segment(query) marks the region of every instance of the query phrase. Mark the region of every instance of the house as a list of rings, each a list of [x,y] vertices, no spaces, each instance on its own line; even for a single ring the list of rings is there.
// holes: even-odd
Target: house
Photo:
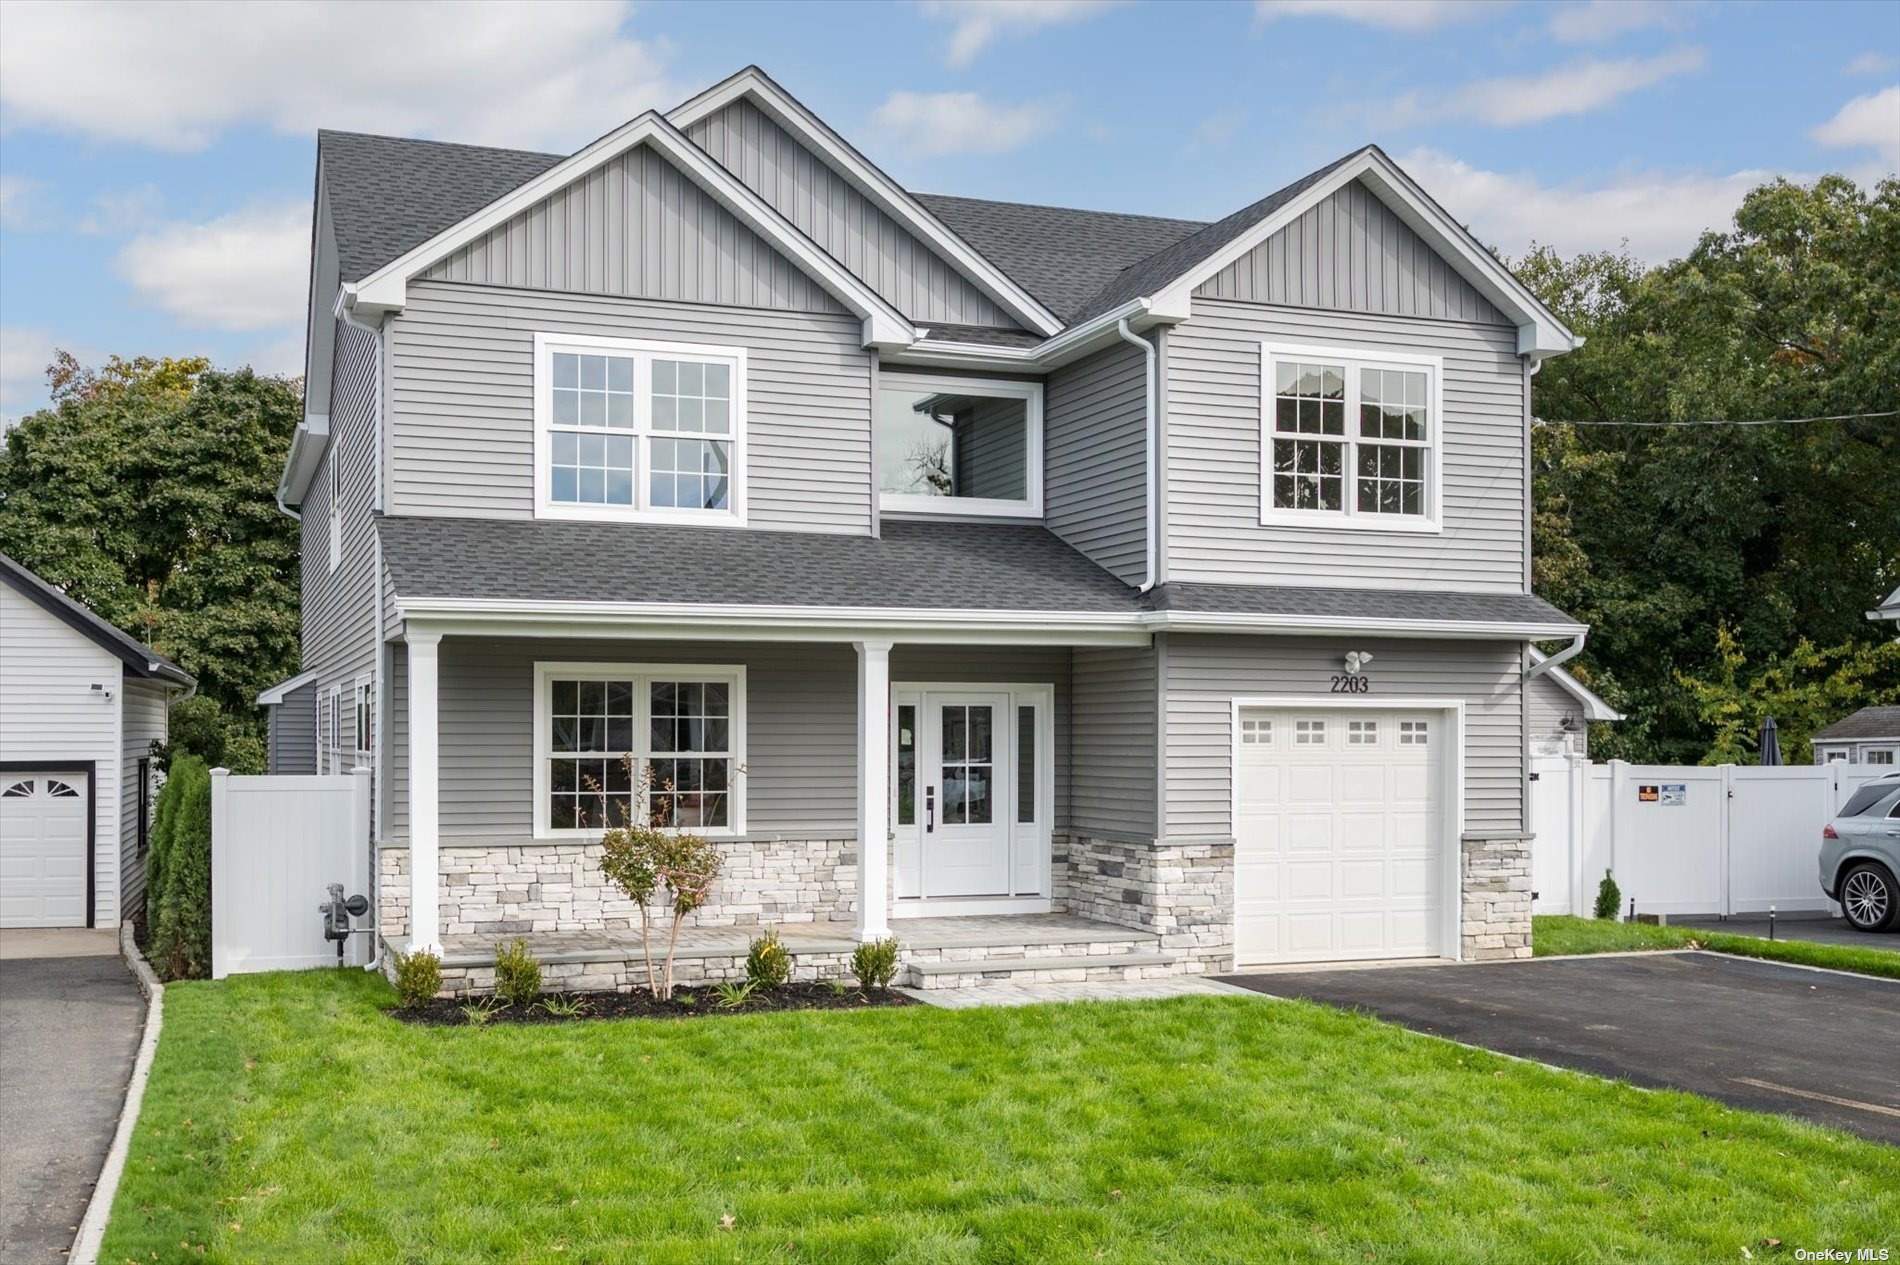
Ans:
[[[113,927],[143,910],[145,861],[154,797],[152,745],[165,739],[170,702],[195,688],[192,676],[4,554],[0,554],[0,928]]]
[[[1213,223],[912,193],[755,67],[663,113],[644,113],[569,156],[322,132],[315,184],[306,409],[285,461],[279,500],[303,518],[304,670],[282,700],[311,691],[309,770],[366,762],[375,772],[380,934],[388,944],[442,947],[452,986],[478,988],[496,936],[527,934],[565,982],[625,983],[632,909],[603,884],[595,860],[600,826],[636,810],[628,759],[653,769],[652,813],[721,843],[726,872],[685,940],[706,974],[721,972],[761,925],[782,927],[804,970],[894,930],[920,984],[980,983],[970,958],[1020,979],[1213,970],[1273,961],[1529,955],[1527,684],[1580,648],[1586,628],[1530,594],[1528,442],[1532,375],[1578,339],[1387,155],[1368,145]]]
[[[1897,627],[1900,627],[1900,587],[1897,587],[1876,609],[1866,612],[1866,618],[1872,622],[1895,621]]]
[[[1900,762],[1900,705],[1877,706],[1863,708],[1849,716],[1817,731],[1810,738],[1814,763],[1821,764],[1839,762],[1890,765]]]
[[[1613,723],[1625,718],[1562,667],[1551,667],[1527,683],[1527,738],[1532,755],[1588,755],[1588,724],[1593,723]],[[1543,664],[1548,656],[1533,646],[1529,652],[1532,666]]]

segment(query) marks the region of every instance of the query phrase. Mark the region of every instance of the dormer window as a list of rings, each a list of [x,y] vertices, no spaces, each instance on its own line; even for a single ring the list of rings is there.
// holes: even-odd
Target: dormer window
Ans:
[[[1438,531],[1442,362],[1437,358],[1326,348],[1267,346],[1262,351],[1262,524],[1346,527],[1380,531]]]
[[[882,378],[877,399],[875,445],[880,509],[886,511],[994,517],[1039,517],[1042,511],[1042,385],[1035,383],[954,377],[938,378],[889,373]]]
[[[535,384],[537,506],[540,517],[705,523],[712,526],[744,523],[745,351],[741,348],[548,334],[536,335]]]

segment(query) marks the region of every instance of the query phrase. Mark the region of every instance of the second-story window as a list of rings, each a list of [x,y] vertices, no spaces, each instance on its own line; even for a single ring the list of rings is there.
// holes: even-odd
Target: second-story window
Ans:
[[[877,399],[874,440],[881,510],[924,514],[1036,517],[1042,512],[1042,386],[1038,383],[969,378],[939,378],[893,372],[882,375]]]
[[[1262,524],[1326,524],[1376,530],[1431,531],[1438,528],[1438,478],[1441,365],[1437,358],[1375,354],[1347,349],[1263,347]]]
[[[686,521],[736,525],[744,520],[745,351],[738,348],[543,334],[536,336],[535,410],[538,513],[545,517]]]

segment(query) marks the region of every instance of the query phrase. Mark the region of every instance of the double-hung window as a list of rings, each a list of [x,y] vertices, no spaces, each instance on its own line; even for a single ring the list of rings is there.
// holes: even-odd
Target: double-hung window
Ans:
[[[741,666],[544,663],[536,665],[535,768],[535,830],[537,837],[597,837],[602,829],[638,820],[712,836],[736,836],[744,830],[745,669]]]
[[[697,522],[738,525],[744,522],[745,352],[743,348],[537,333],[535,340],[535,394],[538,513],[543,517]]]
[[[1442,368],[1439,358],[1336,349],[1267,346],[1262,348],[1262,523],[1341,526],[1386,531],[1438,531]]]

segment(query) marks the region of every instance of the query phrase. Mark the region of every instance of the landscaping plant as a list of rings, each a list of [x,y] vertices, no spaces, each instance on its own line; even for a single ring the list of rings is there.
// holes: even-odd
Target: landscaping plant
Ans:
[[[633,778],[640,824],[608,829],[603,836],[602,874],[634,902],[639,910],[642,946],[652,995],[659,1000],[671,999],[674,986],[674,963],[679,933],[686,916],[705,906],[724,860],[716,848],[703,837],[679,831],[665,817],[665,811],[653,805],[651,772],[643,764]],[[656,973],[653,959],[651,902],[664,889],[672,919],[662,968]],[[664,795],[660,802],[672,804],[672,796]],[[626,761],[631,773],[634,762],[630,756]]]
[[[754,987],[769,990],[781,987],[789,981],[792,969],[791,957],[775,930],[768,930],[751,942],[746,963],[747,978]]]
[[[497,946],[495,968],[495,992],[504,1002],[525,1007],[533,1003],[540,995],[542,976],[541,966],[523,939],[517,938],[506,944]]]
[[[882,990],[888,987],[896,975],[900,945],[894,936],[860,944],[853,951],[853,971],[863,988]]]
[[[717,982],[712,987],[718,998],[717,1007],[724,1009],[737,1009],[743,1006],[756,989],[755,983],[749,980],[744,982],[731,981]]]
[[[394,953],[395,985],[401,1005],[405,1007],[419,1006],[434,998],[443,985],[440,958],[435,954],[422,949],[410,953]]]
[[[210,974],[211,957],[210,864],[211,835],[210,774],[200,759],[184,755],[174,761],[161,797],[160,817],[165,826],[164,851],[159,866],[149,956],[156,970],[167,979],[203,978]]]
[[[1594,906],[1594,916],[1598,919],[1615,919],[1621,904],[1621,892],[1610,871],[1607,868],[1599,887]]]
[[[555,1018],[577,1018],[588,1013],[591,1007],[587,997],[576,994],[552,994],[538,1002],[538,1008]]]

